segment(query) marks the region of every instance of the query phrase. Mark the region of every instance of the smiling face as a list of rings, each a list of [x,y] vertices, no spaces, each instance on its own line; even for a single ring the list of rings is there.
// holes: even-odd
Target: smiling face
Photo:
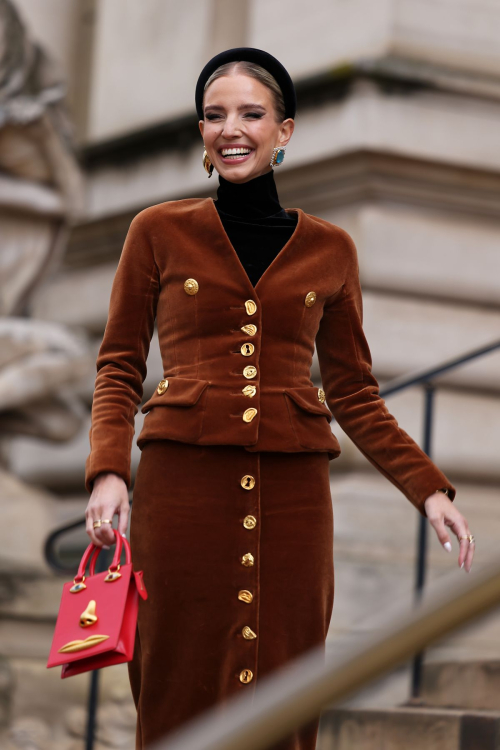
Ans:
[[[292,117],[277,123],[273,95],[268,87],[253,77],[240,73],[235,73],[217,78],[206,89],[204,97],[204,120],[199,120],[199,126],[208,155],[214,167],[225,179],[237,183],[243,183],[272,170],[270,163],[275,147],[285,146],[290,139],[294,128],[294,122]],[[247,153],[232,156],[226,154],[225,149],[241,149]]]

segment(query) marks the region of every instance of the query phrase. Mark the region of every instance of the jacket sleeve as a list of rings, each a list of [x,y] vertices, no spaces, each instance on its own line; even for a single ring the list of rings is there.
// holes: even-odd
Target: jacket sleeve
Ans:
[[[148,208],[134,216],[128,231],[112,285],[107,322],[96,362],[96,376],[91,415],[91,425],[89,433],[90,451],[85,463],[85,487],[91,493],[96,475],[102,472],[114,472],[123,478],[129,489],[131,485],[131,450],[135,427],[135,419],[143,394],[143,383],[147,373],[146,362],[154,329],[159,291],[159,274],[148,238]]]
[[[426,517],[424,501],[439,488],[448,488],[451,501],[455,498],[456,489],[419,446],[400,426],[379,395],[379,385],[372,372],[371,352],[363,331],[363,312],[357,252],[352,238],[343,230],[337,228],[341,234],[337,240],[346,250],[344,283],[341,289],[327,299],[316,340],[316,347],[326,401],[336,421],[370,463],[405,495],[408,500]]]

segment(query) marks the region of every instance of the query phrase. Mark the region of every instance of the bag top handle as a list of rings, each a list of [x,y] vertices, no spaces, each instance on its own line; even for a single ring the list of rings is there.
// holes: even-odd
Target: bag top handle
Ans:
[[[87,565],[90,559],[90,575],[94,575],[96,562],[102,548],[102,546],[98,546],[91,542],[86,549],[81,559],[77,574],[74,579],[75,584],[83,581],[85,577],[85,572]],[[117,529],[112,529],[115,536],[116,547],[112,562],[108,569],[113,569],[118,570],[120,566],[120,560],[123,546],[125,543],[126,557],[126,563],[131,563],[131,552],[128,540],[119,533]]]
[[[131,552],[129,543],[126,537],[122,537],[116,529],[112,529],[115,533],[117,540],[117,547],[112,562],[109,566],[108,571],[118,571],[120,568],[120,560],[123,547],[125,545],[125,562],[126,564],[131,562]],[[102,548],[100,546],[97,552],[92,557],[90,563],[89,575],[94,575],[97,558]]]

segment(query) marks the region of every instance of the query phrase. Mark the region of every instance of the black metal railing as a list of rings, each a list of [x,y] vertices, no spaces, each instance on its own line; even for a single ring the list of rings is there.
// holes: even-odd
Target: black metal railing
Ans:
[[[434,418],[434,398],[436,387],[435,381],[443,374],[457,369],[464,364],[500,349],[500,339],[490,344],[467,352],[459,356],[445,361],[436,366],[393,380],[380,389],[380,396],[384,398],[411,387],[420,386],[424,387],[423,451],[432,458],[432,430]],[[58,527],[48,537],[45,544],[45,556],[48,563],[55,571],[72,575],[76,573],[76,566],[63,563],[57,551],[57,542],[72,531],[85,525],[85,516]],[[415,595],[417,602],[421,598],[425,583],[427,543],[427,525],[425,517],[421,516],[419,522],[415,578]],[[85,750],[93,750],[98,696],[98,683],[99,669],[91,672],[91,679],[88,702],[88,713],[86,746]],[[412,667],[412,698],[416,698],[420,693],[423,658],[423,650],[414,656]],[[111,551],[103,550],[98,557],[96,570],[101,571],[108,567],[112,555]]]
[[[427,455],[432,458],[432,431],[434,419],[434,397],[436,388],[435,381],[439,376],[456,369],[463,365],[500,349],[500,340],[499,340],[445,361],[436,366],[422,370],[404,377],[394,379],[388,383],[380,390],[380,394],[383,398],[411,387],[421,385],[424,389],[423,441],[422,448]],[[415,579],[415,594],[417,602],[421,597],[425,582],[427,557],[428,525],[424,517],[420,515],[418,534]],[[412,677],[411,698],[416,699],[420,694],[422,669],[424,652],[415,655],[412,667]]]

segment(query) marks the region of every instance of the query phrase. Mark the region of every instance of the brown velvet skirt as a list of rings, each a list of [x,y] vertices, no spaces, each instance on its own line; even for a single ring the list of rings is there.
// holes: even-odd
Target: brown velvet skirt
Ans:
[[[329,460],[327,452],[249,452],[242,446],[220,445],[201,446],[160,439],[144,444],[134,484],[130,529],[133,568],[143,571],[149,599],[140,601],[134,659],[128,664],[131,687],[138,713],[136,750],[143,748],[209,708],[242,691],[250,699],[260,678],[302,653],[325,642],[334,600],[333,516],[329,477]],[[277,744],[272,750],[315,750],[319,717]]]

